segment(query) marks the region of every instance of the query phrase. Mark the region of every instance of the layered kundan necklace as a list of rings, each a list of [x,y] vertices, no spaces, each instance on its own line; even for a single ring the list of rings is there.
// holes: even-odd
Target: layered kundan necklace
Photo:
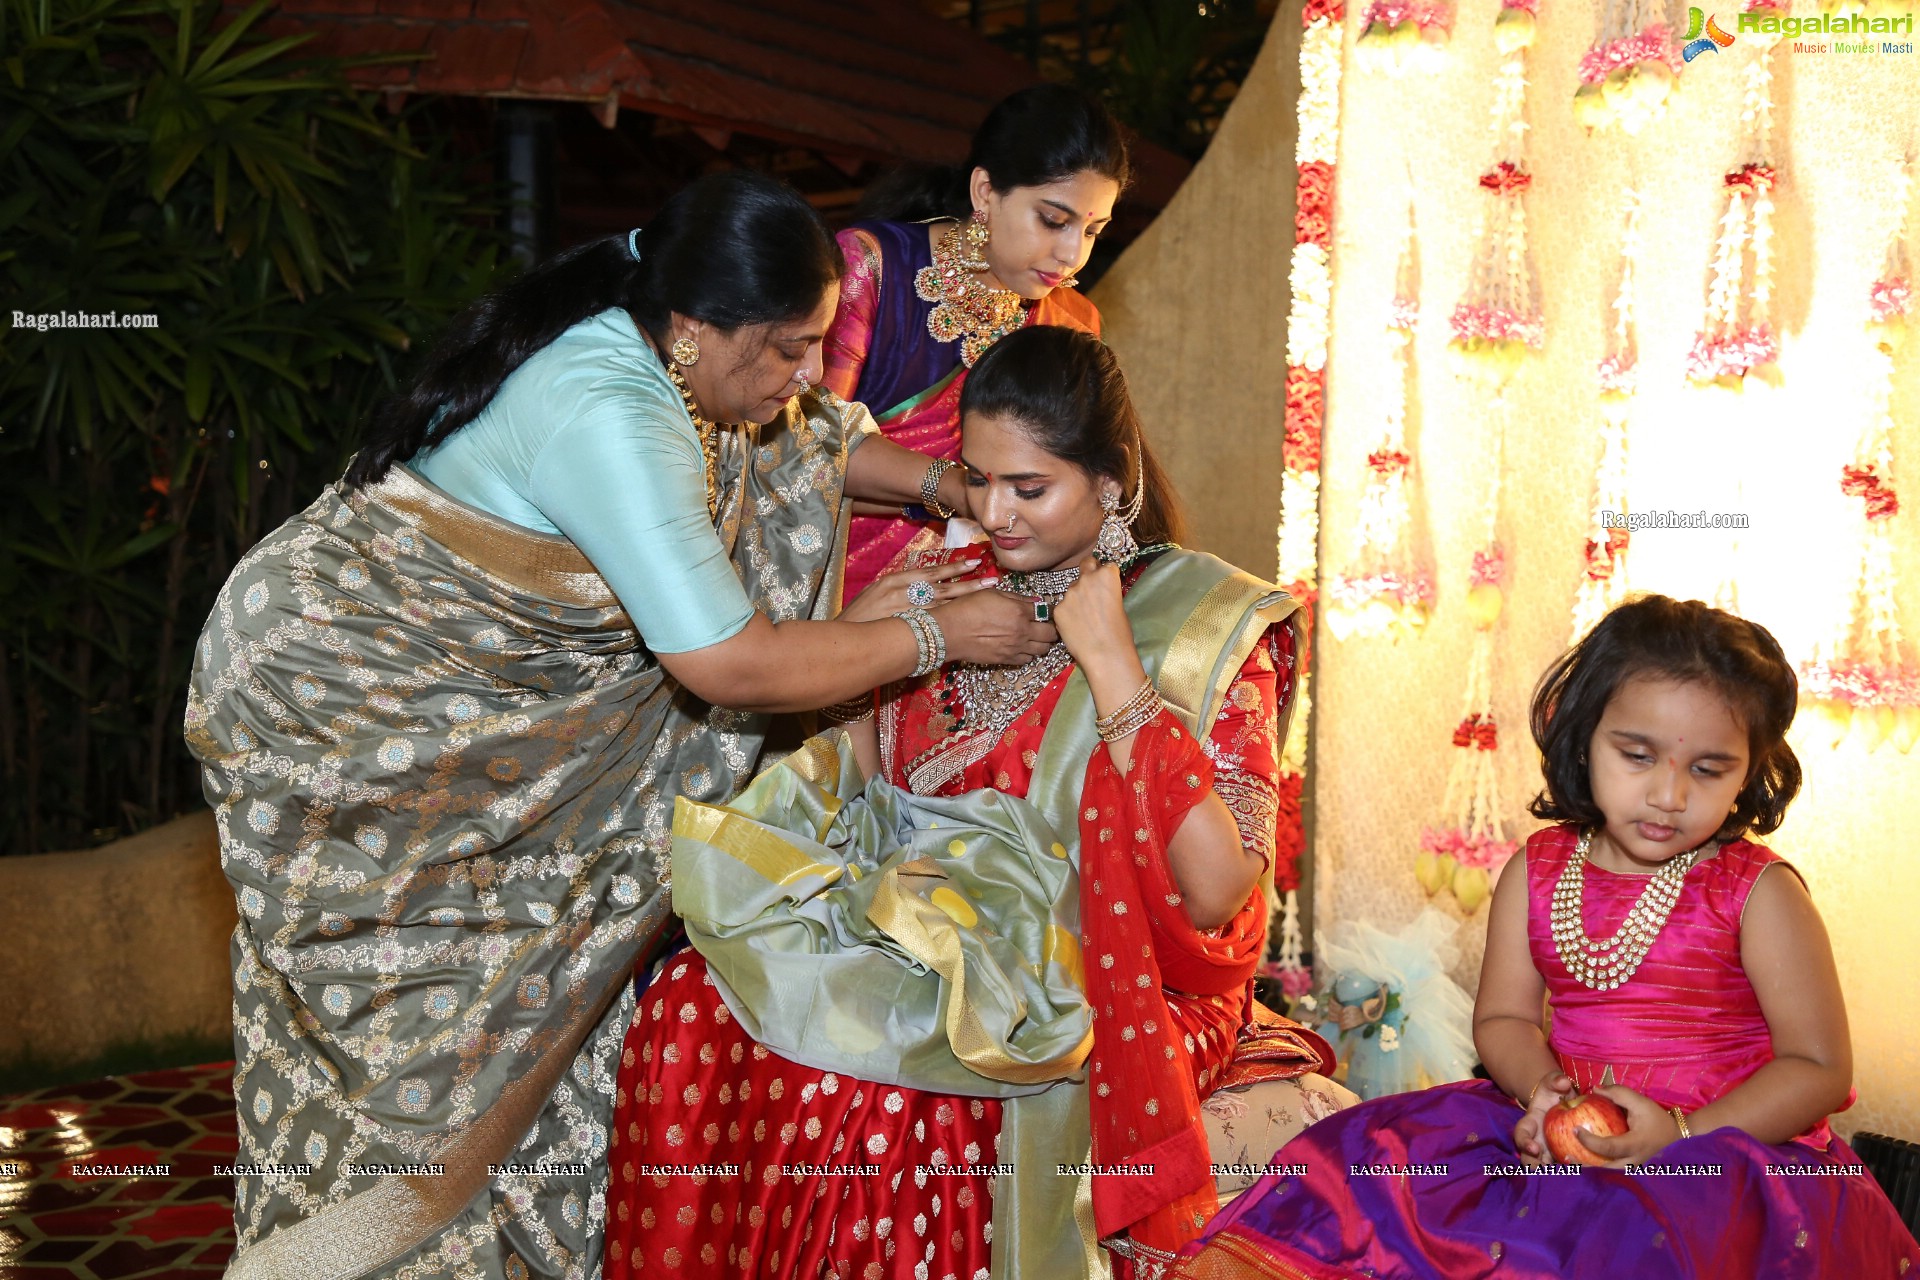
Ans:
[[[710,520],[717,520],[719,512],[718,473],[718,425],[701,414],[688,384],[680,370],[671,358],[663,361],[667,373],[680,395],[699,438],[703,459],[707,504]]]
[[[958,663],[937,686],[936,694],[944,711],[953,719],[955,733],[984,734],[984,742],[996,742],[1004,731],[1072,661],[1066,646],[1057,640],[1044,655],[1022,666],[988,666]],[[996,585],[1001,592],[1057,604],[1081,574],[1077,567],[1027,573],[1003,571]]]
[[[1593,832],[1583,832],[1574,851],[1559,876],[1553,894],[1550,915],[1552,936],[1558,955],[1571,975],[1591,990],[1613,990],[1628,980],[1642,963],[1670,916],[1688,870],[1720,847],[1716,844],[1670,860],[1653,873],[1616,933],[1601,941],[1590,939],[1584,928],[1583,891]]]
[[[1063,643],[1056,641],[1044,655],[1028,664],[1016,667],[956,664],[935,690],[943,710],[953,718],[955,733],[982,733],[988,743],[996,741],[1003,732],[1073,660]],[[1057,605],[1081,576],[1079,567],[1037,571],[1002,571],[995,587],[1002,592]],[[1122,566],[1123,573],[1144,556],[1166,550],[1173,544],[1163,543],[1142,548]]]
[[[936,303],[927,320],[928,332],[938,342],[960,341],[962,364],[969,369],[1000,338],[1024,325],[1027,316],[1022,299],[1017,293],[988,286],[980,277],[988,267],[975,245],[972,257],[968,257],[966,229],[980,224],[960,221],[946,233],[933,253],[933,265],[919,269],[915,277],[915,291],[920,300]]]

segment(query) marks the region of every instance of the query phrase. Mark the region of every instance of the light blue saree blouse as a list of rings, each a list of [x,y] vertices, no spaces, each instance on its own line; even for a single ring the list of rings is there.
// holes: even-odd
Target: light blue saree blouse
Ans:
[[[412,470],[456,499],[528,529],[567,537],[587,556],[619,598],[651,651],[673,653],[703,648],[730,638],[746,626],[754,611],[708,515],[701,444],[675,387],[626,312],[616,307],[577,323],[513,372],[487,407],[469,425],[408,463]]]

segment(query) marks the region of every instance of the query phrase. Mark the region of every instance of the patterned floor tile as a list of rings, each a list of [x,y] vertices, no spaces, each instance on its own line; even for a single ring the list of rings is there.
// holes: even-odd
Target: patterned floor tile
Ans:
[[[0,1280],[210,1280],[221,1275],[233,1250],[231,1178],[213,1176],[214,1165],[234,1161],[238,1142],[229,1062],[63,1086],[0,1100]]]

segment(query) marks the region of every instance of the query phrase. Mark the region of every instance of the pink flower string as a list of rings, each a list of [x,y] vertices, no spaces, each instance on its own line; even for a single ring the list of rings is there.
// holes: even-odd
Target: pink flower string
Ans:
[[[1490,548],[1474,553],[1468,586],[1501,585],[1505,572],[1504,548],[1495,542]]]
[[[1904,664],[1890,666],[1841,659],[1807,664],[1800,673],[1801,696],[1816,700],[1845,703],[1854,706],[1895,706],[1920,704],[1920,672]]]
[[[1435,25],[1445,25],[1447,15],[1444,6],[1422,0],[1372,0],[1363,14],[1362,29],[1378,22],[1394,29],[1410,19],[1423,29]]]
[[[1864,498],[1867,520],[1887,519],[1899,512],[1898,494],[1890,481],[1882,478],[1875,467],[1871,464],[1864,466],[1843,466],[1841,488],[1844,494]]]
[[[1450,324],[1455,339],[1463,340],[1471,338],[1494,339],[1519,339],[1530,347],[1539,348],[1544,340],[1544,319],[1526,317],[1511,308],[1460,304],[1452,313]]]
[[[1410,465],[1410,456],[1402,450],[1378,450],[1368,455],[1367,466],[1376,473],[1384,476],[1403,471]]]
[[[1537,16],[1539,0],[1503,0],[1502,7],[1506,9],[1518,9]]]
[[[1389,329],[1411,333],[1416,329],[1418,318],[1418,304],[1416,300],[1404,297],[1396,297],[1392,304],[1388,324]]]
[[[1687,358],[1688,376],[1696,381],[1709,381],[1722,376],[1743,376],[1754,367],[1775,361],[1778,355],[1778,342],[1768,326],[1759,325],[1718,335],[1699,333]]]
[[[1627,529],[1609,528],[1602,539],[1589,540],[1586,550],[1587,578],[1594,581],[1610,580],[1616,570],[1618,559],[1626,552],[1631,534]]]
[[[1336,577],[1327,584],[1327,596],[1334,607],[1357,609],[1376,600],[1390,600],[1402,607],[1430,605],[1434,595],[1433,584],[1428,576],[1420,573],[1405,575],[1393,572],[1385,572],[1361,577]]]
[[[1665,24],[1653,24],[1641,32],[1592,47],[1579,62],[1579,78],[1584,83],[1602,82],[1614,69],[1650,62],[1664,62],[1676,73],[1681,67],[1680,55],[1670,29]]]
[[[1491,715],[1484,716],[1474,713],[1463,719],[1453,732],[1452,743],[1457,748],[1474,747],[1483,751],[1495,751],[1498,746],[1497,724]]]
[[[1632,357],[1622,354],[1606,356],[1597,366],[1597,378],[1601,392],[1633,395],[1637,388],[1637,366]]]
[[[1475,836],[1459,828],[1428,828],[1420,836],[1420,846],[1423,851],[1439,856],[1449,857],[1462,866],[1491,871],[1501,866],[1518,851],[1519,841],[1497,839],[1490,835]]]
[[[1777,171],[1771,166],[1759,163],[1748,163],[1726,174],[1723,180],[1725,187],[1739,188],[1758,193],[1770,190],[1777,183]]]
[[[1479,183],[1482,188],[1503,195],[1516,195],[1525,192],[1531,185],[1531,176],[1512,162],[1502,161],[1491,170],[1481,176]]]
[[[1751,13],[1757,13],[1783,15],[1787,13],[1789,8],[1787,0],[1747,0],[1744,11]]]
[[[1871,311],[1873,320],[1882,322],[1906,316],[1911,308],[1912,294],[1909,282],[1900,276],[1875,281],[1871,289]]]

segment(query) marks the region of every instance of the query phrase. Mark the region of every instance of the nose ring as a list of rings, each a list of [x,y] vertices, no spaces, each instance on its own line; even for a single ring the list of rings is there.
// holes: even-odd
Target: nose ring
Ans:
[[[1003,533],[1009,535],[1012,533],[1017,516],[1017,514],[1009,516],[1009,522]]]

